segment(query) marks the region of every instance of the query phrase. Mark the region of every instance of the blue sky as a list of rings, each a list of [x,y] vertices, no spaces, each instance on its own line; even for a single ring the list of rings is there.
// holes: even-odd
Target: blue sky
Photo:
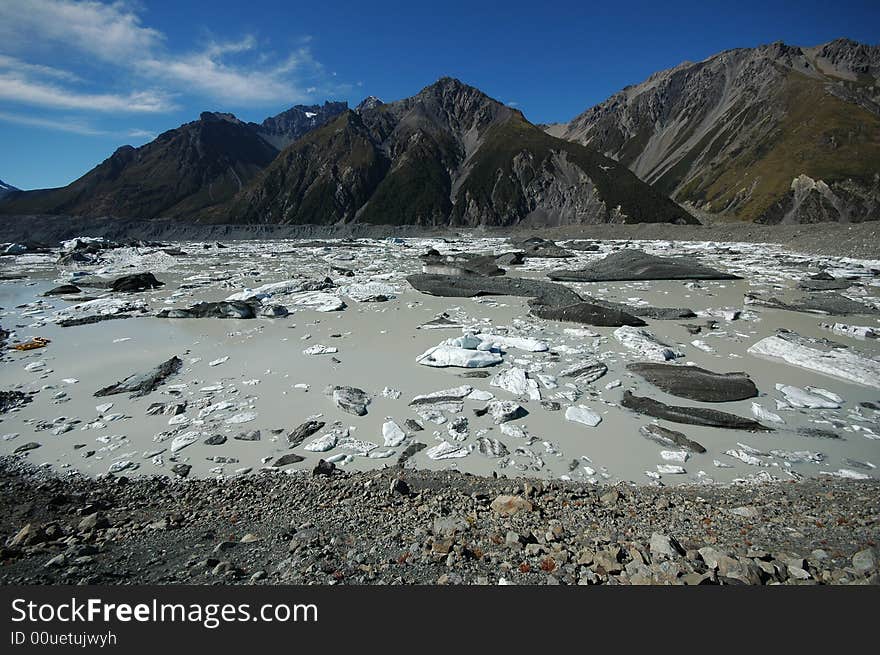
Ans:
[[[727,48],[753,46],[778,40],[797,45],[814,45],[842,36],[877,45],[880,35],[880,2],[666,1],[605,1],[485,2],[447,0],[441,3],[320,1],[299,2],[267,0],[194,2],[155,0],[0,0],[0,179],[23,189],[66,185],[125,144],[142,145],[161,132],[193,119],[203,110],[224,110],[257,122],[294,104],[346,99],[352,106],[369,94],[389,101],[410,95],[444,75],[455,76],[522,110],[533,123],[567,120],[625,86],[686,60],[700,60]]]

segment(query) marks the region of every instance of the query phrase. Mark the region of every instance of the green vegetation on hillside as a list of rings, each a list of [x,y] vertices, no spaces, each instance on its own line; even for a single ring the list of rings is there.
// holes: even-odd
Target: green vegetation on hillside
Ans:
[[[710,201],[715,212],[727,206],[741,190],[754,187],[748,197],[736,207],[737,218],[750,221],[760,218],[772,205],[789,192],[793,179],[802,174],[831,183],[849,178],[870,186],[875,174],[880,173],[880,117],[862,108],[846,102],[827,92],[825,82],[790,71],[778,91],[778,97],[784,109],[783,117],[769,139],[752,144],[738,152],[726,166],[704,172],[679,191],[676,199],[701,204]]]

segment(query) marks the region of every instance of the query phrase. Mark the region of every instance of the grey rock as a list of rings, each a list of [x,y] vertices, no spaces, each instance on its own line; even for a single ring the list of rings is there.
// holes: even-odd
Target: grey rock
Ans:
[[[639,413],[674,422],[723,428],[744,430],[756,432],[769,432],[774,430],[755,421],[731,414],[711,409],[698,407],[673,406],[645,397],[634,396],[631,391],[625,391],[621,406]]]
[[[681,545],[676,541],[674,537],[655,532],[651,534],[650,545],[650,550],[652,555],[656,556],[660,555],[671,558],[677,556],[684,555],[685,552]]]
[[[628,364],[627,369],[639,375],[655,386],[672,395],[703,402],[729,402],[747,399],[758,396],[758,390],[751,378],[744,372],[717,373],[695,366],[685,366],[644,362]]]
[[[532,314],[540,318],[580,323],[598,326],[645,326],[644,320],[620,310],[606,307],[586,300],[570,289],[562,285],[523,278],[472,276],[455,276],[431,274],[414,274],[405,278],[416,289],[427,294],[448,297],[475,297],[487,295],[507,295],[531,298],[529,305]]]
[[[312,419],[299,425],[287,435],[288,443],[289,447],[295,447],[301,444],[304,440],[313,435],[325,426],[325,422]]]
[[[649,424],[639,427],[640,433],[646,438],[668,447],[680,447],[692,452],[698,453],[702,453],[706,452],[705,447],[698,443],[690,439],[683,433],[666,428],[656,424]]]
[[[281,456],[273,463],[272,467],[283,467],[292,464],[298,463],[304,461],[305,458],[299,455],[292,453],[288,453]]]
[[[134,374],[117,383],[101,389],[94,394],[97,398],[122,393],[131,393],[131,399],[147,395],[163,383],[165,379],[179,371],[182,365],[182,360],[174,356],[146,373]]]
[[[110,284],[110,289],[115,292],[137,292],[162,287],[165,283],[158,281],[152,273],[140,273],[123,276],[114,280]]]
[[[584,282],[659,280],[741,279],[738,276],[722,272],[707,266],[702,265],[689,259],[661,257],[653,255],[634,249],[625,249],[612,253],[580,270],[574,271],[559,270],[547,274],[550,280]]]
[[[171,467],[172,472],[178,476],[184,478],[188,476],[193,466],[185,463],[177,463]]]
[[[221,301],[219,302],[202,302],[185,309],[169,309],[160,311],[156,316],[160,318],[183,319],[190,318],[253,319],[257,315],[254,305],[243,301]]]
[[[370,396],[364,391],[357,388],[345,386],[329,386],[324,392],[329,393],[336,406],[349,413],[358,416],[362,416],[367,414],[367,406],[370,402]]]
[[[853,555],[852,560],[853,567],[858,571],[862,573],[867,573],[877,569],[877,557],[876,552],[872,549],[868,548],[857,552]]]

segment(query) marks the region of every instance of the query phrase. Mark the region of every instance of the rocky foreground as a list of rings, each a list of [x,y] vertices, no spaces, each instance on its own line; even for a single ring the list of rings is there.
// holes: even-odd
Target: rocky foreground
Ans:
[[[880,486],[875,482],[828,479],[749,486],[612,487],[567,483],[484,478],[452,472],[388,470],[345,474],[329,466],[317,468],[311,475],[270,472],[227,480],[173,480],[169,478],[59,478],[21,463],[15,458],[0,459],[0,529],[6,538],[0,552],[1,584],[216,584],[221,583],[336,584],[880,584],[877,547],[880,540]]]

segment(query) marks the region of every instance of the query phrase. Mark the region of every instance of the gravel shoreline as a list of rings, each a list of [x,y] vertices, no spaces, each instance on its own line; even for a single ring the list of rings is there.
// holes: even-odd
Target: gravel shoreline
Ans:
[[[0,458],[0,520],[5,545],[0,548],[1,584],[824,584],[879,584],[880,483],[832,479],[744,486],[682,486],[663,488],[622,485],[611,486],[481,477],[458,473],[392,469],[362,473],[334,472],[330,475],[269,472],[226,480],[58,476],[13,457]]]

